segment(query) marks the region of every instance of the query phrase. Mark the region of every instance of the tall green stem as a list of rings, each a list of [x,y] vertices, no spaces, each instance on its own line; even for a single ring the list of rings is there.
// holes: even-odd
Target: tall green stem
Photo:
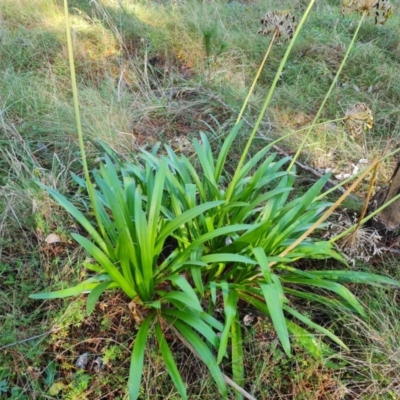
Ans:
[[[275,30],[272,38],[269,45],[261,64],[256,75],[254,79],[251,87],[243,104],[240,112],[236,121],[236,125],[240,121],[243,116],[245,110],[250,98],[252,93],[253,93],[255,86],[264,67],[266,61],[271,51],[273,45],[275,41],[277,33],[277,31]]]
[[[252,143],[262,121],[275,89],[284,67],[286,63],[290,53],[299,34],[316,0],[311,0],[299,24],[280,64],[273,81],[270,89],[265,100],[262,108],[257,119],[254,127],[250,135],[240,159],[230,185],[229,185],[226,196],[226,201],[229,202],[233,194],[234,188],[235,188],[240,175],[241,170],[243,166]]]
[[[64,0],[64,6],[66,26],[66,30],[69,62],[71,78],[71,82],[73,95],[74,108],[76,121],[76,125],[78,136],[79,144],[82,160],[86,181],[89,182],[90,180],[89,173],[83,139],[83,135],[80,115],[78,93],[76,81],[75,67],[74,62],[73,50],[70,25],[68,5],[68,0]]]
[[[334,79],[327,93],[326,94],[324,99],[320,106],[320,107],[314,119],[300,145],[287,170],[291,170],[293,166],[300,154],[301,150],[302,150],[309,135],[313,130],[320,115],[324,107],[326,102],[330,96],[331,93],[336,84],[338,79],[354,45],[355,41],[357,37],[363,21],[366,15],[366,11],[362,15],[355,33],[354,34],[351,42],[343,59],[341,63]]]
[[[80,149],[86,184],[93,211],[100,229],[105,237],[105,231],[98,210],[97,202],[93,186],[90,180],[89,172],[84,145],[82,127],[80,115],[78,93],[75,70],[73,51],[72,40],[70,25],[68,6],[68,0],[64,0],[64,7],[66,26],[66,30],[69,62],[71,77],[71,83],[73,95],[74,108],[76,121],[76,127],[78,135],[79,147]]]

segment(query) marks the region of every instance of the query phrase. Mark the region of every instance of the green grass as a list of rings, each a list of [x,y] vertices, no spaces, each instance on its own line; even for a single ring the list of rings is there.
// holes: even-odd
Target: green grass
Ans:
[[[48,288],[56,290],[83,280],[85,255],[70,239],[70,232],[80,231],[62,209],[32,183],[34,178],[69,195],[80,191],[69,175],[81,172],[70,84],[62,3],[54,0],[3,0],[0,8],[0,346],[12,345],[0,351],[0,393],[5,384],[11,398],[26,399],[48,395],[54,382],[62,382],[65,386],[57,398],[100,398],[110,393],[123,399],[129,365],[127,361],[135,332],[125,300],[114,296],[106,297],[90,318],[85,315],[83,301],[42,303],[28,299],[29,294]],[[261,17],[277,5],[267,0],[250,3],[217,1],[211,4],[191,1],[180,2],[92,2],[76,0],[70,3],[83,128],[91,167],[101,153],[94,142],[98,137],[127,157],[139,147],[162,141],[177,147],[176,138],[198,137],[198,130],[210,131],[205,122],[216,131],[208,136],[216,153],[221,146],[223,129],[233,124],[270,40],[257,34]],[[259,346],[258,325],[246,328],[246,389],[257,398],[336,399],[359,395],[366,399],[394,399],[400,396],[393,382],[398,375],[398,300],[394,292],[368,289],[359,296],[372,312],[367,323],[345,316],[337,322],[322,315],[319,309],[310,311],[335,330],[352,349],[342,357],[348,363],[337,371],[328,369],[297,348],[295,358],[287,361],[273,336]],[[349,138],[340,122],[316,128],[309,138],[300,159],[314,167],[344,169],[361,158],[371,159],[392,149],[398,138],[400,110],[400,76],[399,13],[382,26],[374,26],[372,20],[367,20],[361,29],[358,41],[322,114],[323,121],[341,118],[349,104],[365,101],[373,111],[375,128],[365,133],[364,140]],[[358,16],[341,17],[337,1],[318,1],[286,65],[260,133],[271,138],[302,128],[313,119],[357,27]],[[177,343],[182,355],[179,366],[184,377],[193,379],[189,398],[216,398],[205,368]],[[286,47],[274,46],[245,116],[247,122],[253,124]],[[177,394],[165,378],[168,374],[161,363],[145,364],[145,398],[177,399]],[[106,356],[107,365],[102,375],[76,371],[75,360],[85,351]],[[395,160],[387,160],[378,174],[378,185],[383,186],[390,177]],[[281,144],[286,151],[295,152],[306,131],[302,131]],[[375,260],[385,267],[385,274],[397,277],[398,260]],[[299,17],[307,2],[283,1],[279,8],[290,8]],[[238,160],[248,132],[246,126],[230,159]],[[43,242],[49,233],[57,233],[63,242],[50,245]],[[59,330],[22,343],[20,341],[48,332],[55,327]],[[78,207],[84,208],[84,195],[75,197]],[[264,141],[260,140],[251,149],[252,154]],[[363,267],[376,273],[373,266]],[[243,310],[242,318],[251,310]]]
[[[336,315],[337,319],[331,326],[345,338],[351,347],[351,352],[343,355],[343,359],[346,363],[346,368],[343,372],[343,380],[346,384],[350,395],[366,393],[368,399],[395,399],[399,397],[400,393],[397,383],[399,371],[399,356],[398,352],[400,327],[399,322],[399,305],[398,292],[390,293],[380,288],[375,288],[363,293],[359,293],[359,297],[370,311],[368,319],[363,321],[357,318],[353,319],[350,315]],[[398,264],[397,256],[387,258],[384,264],[377,262],[362,267],[370,271],[378,270],[399,279]]]

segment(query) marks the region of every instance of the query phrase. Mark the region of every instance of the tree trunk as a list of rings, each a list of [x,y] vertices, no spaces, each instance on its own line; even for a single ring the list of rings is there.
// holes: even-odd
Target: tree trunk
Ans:
[[[398,199],[378,214],[380,221],[384,224],[387,229],[392,230],[400,227],[400,199]],[[400,159],[393,174],[389,188],[383,204],[389,201],[400,193]]]

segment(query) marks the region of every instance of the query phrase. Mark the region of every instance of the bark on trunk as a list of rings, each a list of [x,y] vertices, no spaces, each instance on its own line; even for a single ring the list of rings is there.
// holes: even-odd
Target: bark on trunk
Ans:
[[[396,200],[396,201],[379,213],[379,218],[381,222],[385,225],[387,229],[392,230],[400,227],[400,199]],[[396,167],[392,177],[391,182],[387,194],[385,198],[384,203],[388,202],[390,200],[400,193],[400,159]]]

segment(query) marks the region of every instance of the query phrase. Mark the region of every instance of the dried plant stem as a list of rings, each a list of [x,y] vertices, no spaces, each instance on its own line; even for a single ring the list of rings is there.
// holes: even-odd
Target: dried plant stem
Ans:
[[[0,351],[5,349],[11,347],[25,343],[29,341],[37,339],[51,334],[58,331],[61,328],[54,328],[50,330],[41,334],[36,335],[22,340],[5,345],[1,347],[0,346]]]
[[[330,241],[332,243],[346,236],[351,233],[353,233],[357,231],[361,225],[365,223],[364,217],[368,207],[369,202],[375,182],[380,163],[380,160],[378,160],[374,168],[374,172],[372,177],[370,183],[366,199],[363,208],[356,224],[355,224],[343,232],[332,238]]]
[[[380,163],[380,161],[379,160],[374,169],[373,175],[371,179],[366,199],[365,200],[363,208],[356,225],[355,230],[359,228],[368,208],[369,201],[374,187],[376,178]]]
[[[400,199],[400,194],[398,194],[389,201],[383,204],[383,205],[363,219],[360,223],[360,225],[364,224],[374,217],[382,211],[387,207],[396,201]],[[331,243],[338,241],[338,240],[347,235],[354,230],[355,230],[356,226],[357,225],[353,225],[353,226],[344,231],[340,234],[331,239],[330,240]]]
[[[357,173],[342,181],[337,185],[323,193],[316,198],[316,200],[319,200],[326,197],[328,194],[336,190],[340,187],[343,186],[357,177],[363,172],[361,171]],[[381,163],[387,159],[399,153],[400,152],[400,148],[399,148],[379,159],[380,163]],[[383,205],[380,209],[379,207],[379,213],[381,211],[385,208]],[[385,202],[385,206],[393,203],[392,202],[391,200],[389,204]],[[374,217],[378,212],[374,212],[373,215]],[[368,215],[367,220],[369,220],[370,219]]]
[[[335,242],[339,240],[353,231],[373,218],[386,208],[396,201],[400,199],[400,194],[398,194],[389,201],[383,204],[377,209],[373,212],[368,215],[367,217],[363,218],[360,217],[360,219],[357,224],[350,227],[338,235],[329,240],[331,243]],[[393,156],[400,152],[400,148],[388,154],[379,160],[380,163],[388,158]],[[341,183],[344,184],[348,182],[356,176],[352,176]],[[324,196],[334,190],[334,188],[329,190],[319,197]],[[369,199],[367,195],[367,200],[366,203],[368,206]],[[372,191],[371,187],[370,188]]]

